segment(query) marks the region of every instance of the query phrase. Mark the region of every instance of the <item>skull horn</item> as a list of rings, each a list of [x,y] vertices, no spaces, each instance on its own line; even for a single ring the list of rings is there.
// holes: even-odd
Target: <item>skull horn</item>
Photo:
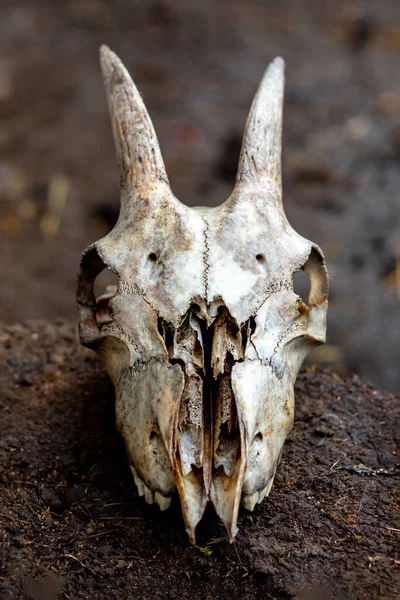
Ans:
[[[281,163],[282,129],[283,98],[284,84],[284,60],[278,56],[268,67],[262,79],[252,104],[246,125],[240,156],[236,183],[246,182],[251,183],[258,182],[261,178],[269,180],[277,189],[281,190]]]
[[[120,174],[122,195],[121,202],[124,208],[124,195],[140,189],[140,194],[146,195],[146,191],[156,186],[161,182],[169,184],[159,145],[153,125],[140,95],[128,72],[116,54],[110,50],[107,46],[103,45],[100,50],[100,59],[107,96],[115,143]]]

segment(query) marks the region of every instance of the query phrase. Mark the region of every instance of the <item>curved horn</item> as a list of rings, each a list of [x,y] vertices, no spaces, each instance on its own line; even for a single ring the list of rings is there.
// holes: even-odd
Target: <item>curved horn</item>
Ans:
[[[121,187],[130,186],[137,187],[162,181],[168,183],[167,175],[158,142],[153,125],[140,95],[128,72],[116,54],[110,50],[107,46],[103,45],[100,50],[100,61],[106,90],[116,149],[121,182]]]
[[[266,176],[281,188],[281,166],[282,122],[284,82],[284,60],[278,56],[268,67],[262,79],[252,104],[246,125],[241,151],[236,182],[250,182]]]

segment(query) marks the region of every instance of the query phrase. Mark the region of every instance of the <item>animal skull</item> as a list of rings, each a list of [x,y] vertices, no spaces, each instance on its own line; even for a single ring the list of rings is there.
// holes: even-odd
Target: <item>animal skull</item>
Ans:
[[[260,84],[247,121],[234,191],[228,200],[218,207],[189,208],[178,201],[171,191],[154,129],[139,93],[122,63],[106,46],[101,48],[101,60],[118,158],[121,181],[121,208],[118,222],[108,235],[91,245],[83,254],[78,281],[79,324],[81,343],[95,350],[101,356],[116,389],[116,423],[124,439],[132,471],[140,496],[166,510],[176,490],[179,495],[189,538],[195,544],[195,530],[210,500],[225,525],[231,542],[236,535],[240,500],[249,511],[270,492],[285,440],[293,425],[295,379],[303,360],[311,348],[325,341],[328,283],[324,258],[319,247],[297,234],[287,222],[281,198],[281,138],[284,74],[284,61],[279,57],[271,63]],[[96,300],[93,289],[94,280],[106,266],[118,276],[118,286]],[[303,268],[312,282],[307,302],[293,291],[293,274]]]

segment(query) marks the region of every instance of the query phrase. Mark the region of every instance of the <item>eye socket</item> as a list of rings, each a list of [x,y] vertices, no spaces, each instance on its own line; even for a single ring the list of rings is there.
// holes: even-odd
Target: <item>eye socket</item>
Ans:
[[[82,257],[81,268],[78,279],[77,298],[79,304],[86,305],[91,307],[98,326],[112,322],[112,317],[109,302],[116,293],[118,281],[118,275],[109,269],[98,254],[96,248],[92,248]]]
[[[309,306],[315,306],[327,299],[328,293],[328,277],[325,262],[323,256],[317,247],[313,247],[307,260],[304,264],[301,269],[293,273],[293,288],[294,292],[306,301]]]
[[[155,262],[157,261],[157,257],[156,253],[153,252],[149,254],[148,258],[151,262]]]
[[[109,304],[111,299],[116,295],[118,282],[118,276],[108,268],[105,268],[97,277],[94,283],[94,291],[96,299],[96,320],[98,325],[101,326],[107,325],[113,321],[112,313]]]
[[[300,297],[304,302],[308,302],[309,297],[311,289],[311,283],[310,278],[303,269],[300,270],[293,273],[293,289],[294,293]]]
[[[107,267],[95,278],[93,289],[95,297],[97,303],[101,297],[114,291],[114,295],[115,294],[118,282],[118,276],[112,271]]]
[[[256,259],[260,264],[265,263],[266,259],[264,254],[260,253],[256,255]]]

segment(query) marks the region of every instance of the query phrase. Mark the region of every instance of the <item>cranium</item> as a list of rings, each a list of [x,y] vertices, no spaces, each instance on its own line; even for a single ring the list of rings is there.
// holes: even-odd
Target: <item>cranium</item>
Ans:
[[[116,389],[116,422],[124,440],[138,492],[150,503],[157,502],[162,511],[170,506],[171,497],[178,492],[189,539],[195,543],[195,530],[209,500],[225,525],[231,542],[235,538],[240,501],[250,511],[269,494],[286,437],[293,426],[295,378],[308,351],[325,340],[328,282],[323,255],[319,247],[297,234],[288,222],[283,209],[281,191],[281,140],[284,70],[283,59],[275,59],[265,73],[255,97],[247,122],[233,194],[221,206],[192,208],[180,203],[171,191],[154,129],[139,93],[122,63],[106,46],[101,48],[101,60],[116,146],[121,182],[121,207],[118,222],[108,235],[91,245],[83,254],[78,281],[79,325],[81,342],[99,353]],[[96,300],[93,289],[95,277],[107,267],[118,276],[118,286]],[[311,281],[309,298],[303,301],[293,290],[293,274],[303,268]]]

